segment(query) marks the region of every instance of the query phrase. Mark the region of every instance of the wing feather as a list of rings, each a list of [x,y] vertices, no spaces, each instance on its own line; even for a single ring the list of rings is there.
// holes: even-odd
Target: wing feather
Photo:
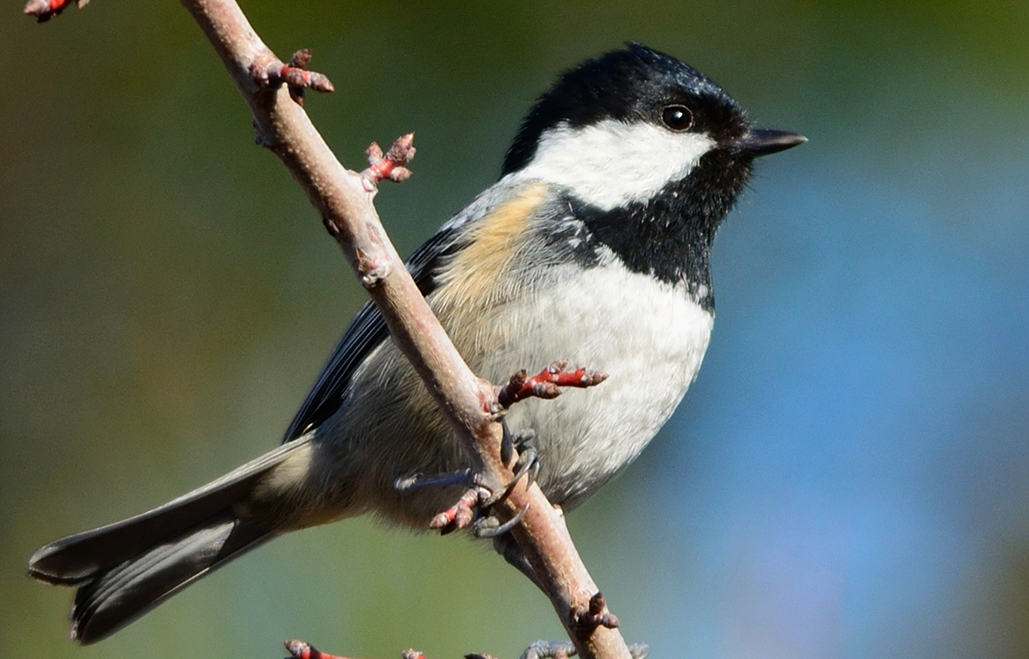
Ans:
[[[288,442],[303,436],[333,415],[340,407],[347,394],[347,387],[355,370],[389,335],[385,322],[374,303],[368,302],[362,307],[334,348],[310,392],[287,429],[283,441]],[[436,275],[449,257],[462,248],[463,242],[470,234],[469,229],[497,208],[533,187],[532,182],[517,182],[511,177],[507,177],[485,191],[463,210],[448,221],[406,260],[406,265],[423,296],[428,296],[436,287]]]
[[[389,337],[388,328],[377,307],[370,300],[360,310],[337,343],[308,395],[288,427],[283,440],[287,442],[295,440],[321,424],[337,411],[345,398],[348,384],[354,371],[372,351]],[[431,293],[435,285],[433,276],[442,259],[451,253],[457,243],[458,228],[445,226],[414,252],[405,264],[423,295]]]

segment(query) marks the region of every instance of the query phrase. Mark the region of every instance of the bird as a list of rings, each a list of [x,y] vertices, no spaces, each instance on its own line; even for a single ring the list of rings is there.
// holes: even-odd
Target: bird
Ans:
[[[715,320],[710,263],[715,233],[747,187],[755,159],[805,143],[798,133],[754,127],[739,104],[714,81],[681,60],[634,42],[567,69],[532,105],[505,155],[499,179],[441,227],[405,261],[412,277],[467,364],[481,377],[500,383],[521,367],[535,368],[561,358],[607,373],[606,382],[550,400],[527,399],[506,412],[506,426],[532,437],[537,482],[551,502],[569,512],[632,463],[673,412],[698,374]],[[28,573],[38,580],[77,588],[70,615],[70,637],[84,644],[100,641],[229,560],[288,532],[368,513],[392,525],[422,530],[464,490],[457,485],[405,489],[404,480],[459,472],[474,463],[412,367],[397,349],[377,308],[367,302],[349,324],[286,431],[282,444],[214,481],[146,513],[52,542],[32,555]]]

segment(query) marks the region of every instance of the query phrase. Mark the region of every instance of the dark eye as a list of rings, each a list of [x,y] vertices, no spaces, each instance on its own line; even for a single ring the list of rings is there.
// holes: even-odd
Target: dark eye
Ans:
[[[665,125],[672,130],[677,131],[685,131],[692,127],[693,123],[693,114],[687,107],[680,105],[669,105],[663,109],[662,115],[662,119]]]

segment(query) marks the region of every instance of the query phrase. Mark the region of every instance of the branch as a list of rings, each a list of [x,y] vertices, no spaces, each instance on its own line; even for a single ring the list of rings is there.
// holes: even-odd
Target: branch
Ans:
[[[558,360],[536,375],[529,377],[526,370],[521,370],[512,375],[508,383],[497,390],[498,403],[504,408],[508,408],[515,403],[531,397],[550,399],[556,398],[561,392],[560,387],[588,388],[597,385],[607,379],[608,375],[604,372],[580,368],[573,371],[565,371],[567,360]]]
[[[485,486],[497,493],[513,476],[501,457],[502,430],[494,415],[500,408],[493,386],[472,374],[432,313],[384,231],[373,205],[379,179],[404,177],[405,143],[394,146],[400,151],[382,158],[376,146],[371,151],[371,167],[363,173],[347,170],[338,162],[297,101],[304,88],[331,89],[327,79],[303,71],[310,54],[302,52],[284,64],[261,40],[233,0],[182,0],[217,52],[252,113],[259,143],[277,155],[321,214],[323,222],[385,318],[393,341],[412,363],[429,390],[479,462],[474,468],[483,473]],[[551,506],[537,485],[521,480],[494,508],[507,521],[524,511],[524,519],[511,532],[552,602],[581,657],[627,657],[631,656],[572,542],[560,513]]]
[[[26,15],[35,16],[40,23],[45,22],[58,15],[65,9],[72,4],[71,0],[28,0],[23,10]],[[83,8],[88,4],[89,0],[77,0],[76,4],[79,9]]]
[[[575,647],[566,642],[556,642],[537,641],[529,646],[522,655],[520,659],[566,659],[577,654]],[[344,657],[329,654],[321,651],[308,643],[300,640],[289,640],[283,643],[293,659],[348,659]],[[633,644],[629,649],[631,659],[645,659],[649,653],[649,648],[644,644]],[[409,648],[401,653],[402,659],[428,659],[422,652]],[[464,659],[498,659],[490,655],[479,653],[466,654]]]

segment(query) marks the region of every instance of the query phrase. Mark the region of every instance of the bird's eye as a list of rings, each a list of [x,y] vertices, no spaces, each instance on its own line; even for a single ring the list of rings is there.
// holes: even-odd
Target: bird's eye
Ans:
[[[693,114],[687,107],[680,105],[669,105],[663,109],[662,118],[665,125],[670,129],[676,131],[685,131],[692,127],[693,123]]]

